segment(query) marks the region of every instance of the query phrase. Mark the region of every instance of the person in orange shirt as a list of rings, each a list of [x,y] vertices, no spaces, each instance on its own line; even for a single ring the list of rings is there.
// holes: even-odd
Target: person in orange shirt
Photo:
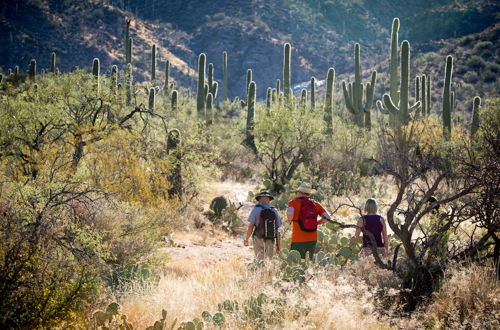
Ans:
[[[316,192],[308,183],[303,183],[296,189],[296,198],[288,202],[287,215],[288,221],[292,223],[292,231],[291,250],[296,250],[300,253],[302,258],[306,258],[306,252],[309,252],[309,256],[312,260],[315,251],[318,237],[317,226],[325,223],[331,220],[329,213],[324,208],[321,204],[311,199],[310,196]],[[317,220],[320,216],[321,220]]]

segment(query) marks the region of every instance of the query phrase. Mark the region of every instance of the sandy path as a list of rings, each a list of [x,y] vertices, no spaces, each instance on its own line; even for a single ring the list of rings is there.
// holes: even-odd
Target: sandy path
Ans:
[[[210,225],[200,229],[193,229],[186,231],[178,232],[174,232],[171,237],[174,243],[174,246],[163,248],[169,255],[171,259],[166,268],[173,271],[187,274],[198,271],[211,264],[230,259],[239,258],[249,261],[253,258],[253,251],[252,247],[244,247],[242,240],[246,227],[239,228],[237,236],[232,235]],[[205,197],[205,209],[207,209],[211,199],[217,196],[223,196],[234,203],[242,203],[243,207],[239,210],[238,215],[243,221],[245,221],[254,203],[247,201],[248,192],[254,189],[254,185],[235,182],[214,182],[209,184],[203,194]]]

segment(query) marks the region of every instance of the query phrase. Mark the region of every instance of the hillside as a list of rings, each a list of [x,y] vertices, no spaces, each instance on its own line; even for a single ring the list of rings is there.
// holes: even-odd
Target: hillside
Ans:
[[[246,70],[252,67],[254,79],[258,86],[257,96],[263,99],[266,86],[274,86],[275,80],[282,77],[282,46],[284,42],[292,42],[292,84],[308,81],[312,75],[323,80],[330,65],[336,69],[338,85],[353,72],[353,42],[361,42],[363,69],[374,67],[383,72],[387,70],[386,60],[389,49],[389,31],[392,18],[399,15],[401,21],[400,40],[407,38],[412,43],[413,57],[430,58],[432,64],[424,63],[415,70],[424,72],[428,65],[437,66],[441,61],[437,55],[482,56],[481,50],[473,46],[485,34],[493,42],[488,48],[490,56],[484,59],[484,66],[490,73],[476,73],[477,78],[470,75],[465,79],[460,73],[455,76],[458,86],[467,86],[467,98],[477,93],[487,97],[498,94],[498,88],[493,85],[498,64],[498,31],[496,27],[500,5],[490,1],[456,1],[444,0],[429,2],[421,0],[395,2],[386,0],[366,1],[320,1],[316,0],[298,1],[232,1],[226,0],[210,1],[140,1],[134,0],[86,1],[77,3],[58,0],[33,0],[27,1],[7,0],[0,3],[0,65],[4,71],[17,65],[25,71],[31,58],[37,58],[39,68],[47,68],[50,64],[50,52],[55,51],[58,55],[58,66],[61,71],[68,71],[76,67],[90,67],[93,57],[99,57],[104,69],[114,64],[121,67],[124,60],[124,22],[127,17],[132,17],[131,35],[134,39],[134,65],[137,71],[136,80],[148,79],[150,49],[153,43],[159,45],[159,71],[163,70],[164,61],[168,59],[172,62],[173,78],[183,87],[195,89],[195,74],[198,53],[206,52],[208,63],[215,63],[215,79],[221,80],[221,51],[228,50],[230,96],[243,95]],[[483,94],[475,91],[476,80],[488,85]],[[454,45],[459,44],[462,37],[467,39],[468,47],[457,49]],[[469,60],[459,58],[456,70],[466,70],[461,65]],[[458,92],[458,102],[463,100]],[[436,99],[441,92],[436,91]]]

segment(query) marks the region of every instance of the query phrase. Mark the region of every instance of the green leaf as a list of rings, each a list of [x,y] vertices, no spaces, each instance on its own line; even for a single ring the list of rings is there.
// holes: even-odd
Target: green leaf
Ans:
[[[222,327],[225,323],[225,318],[223,314],[221,313],[215,313],[213,317],[213,323],[217,326]]]
[[[340,249],[338,254],[342,256],[347,258],[351,256],[352,255],[352,251],[350,247],[343,247]]]

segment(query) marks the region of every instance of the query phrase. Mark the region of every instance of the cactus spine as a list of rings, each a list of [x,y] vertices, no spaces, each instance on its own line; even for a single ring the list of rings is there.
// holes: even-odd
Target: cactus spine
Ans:
[[[51,67],[50,72],[53,74],[57,73],[56,72],[56,53],[54,52],[52,52],[51,57]]]
[[[177,112],[178,106],[178,94],[177,90],[173,90],[171,97],[171,107],[174,112]]]
[[[443,94],[443,108],[442,112],[443,124],[443,133],[446,139],[448,139],[451,137],[452,121],[451,123],[452,102],[451,89],[451,85],[453,65],[453,60],[452,56],[447,56],[446,61],[445,76]]]
[[[163,88],[165,95],[168,95],[169,89],[169,83],[170,65],[170,61],[168,60],[166,61],[165,70],[165,80]]]
[[[285,101],[286,105],[290,104],[291,100],[291,46],[289,43],[285,43],[284,47],[283,76],[283,85]]]
[[[481,98],[478,96],[476,96],[473,101],[472,121],[471,124],[471,132],[470,130],[471,137],[473,137],[479,129],[480,123],[479,111],[481,103]]]
[[[222,95],[223,101],[227,100],[228,98],[228,90],[229,86],[228,85],[228,72],[227,57],[227,53],[225,50],[223,53],[223,90]]]
[[[29,77],[33,80],[37,79],[36,78],[36,60],[34,59],[32,59],[30,63],[29,70]]]
[[[156,45],[154,44],[152,45],[151,60],[151,81],[154,86],[156,79]]]
[[[399,96],[399,108],[389,94],[384,94],[383,97],[384,106],[388,109],[386,111],[380,104],[379,108],[386,113],[388,112],[397,115],[398,120],[397,121],[398,125],[406,124],[408,121],[409,113],[417,109],[420,105],[420,101],[417,101],[414,105],[410,106],[409,103],[409,92],[410,60],[410,46],[409,42],[405,40],[402,44],[401,49],[401,88]]]
[[[327,75],[327,88],[325,97],[324,114],[324,119],[326,126],[325,134],[329,135],[333,134],[333,93],[334,89],[335,71],[333,68],[329,68]]]
[[[363,119],[364,121],[364,126],[369,129],[371,128],[371,112],[370,112],[373,102],[374,89],[377,72],[373,70],[371,77],[371,82],[367,84],[365,89],[361,79],[360,49],[360,45],[356,43],[355,46],[355,79],[354,83],[350,83],[342,82],[344,97],[347,109],[354,115],[355,122],[358,126],[363,127]],[[366,96],[365,103],[363,106],[363,90],[366,89]]]
[[[249,85],[248,91],[247,104],[247,111],[246,134],[246,141],[248,146],[256,153],[255,139],[253,129],[254,131],[255,117],[255,111],[256,89],[256,85],[253,80]]]
[[[205,101],[206,97],[205,92],[205,70],[206,56],[203,52],[199,55],[198,64],[198,78],[197,101],[197,110],[198,114],[201,118],[205,116]]]
[[[311,79],[310,85],[311,90],[310,91],[310,97],[311,111],[314,111],[315,109],[315,79],[313,76]]]

